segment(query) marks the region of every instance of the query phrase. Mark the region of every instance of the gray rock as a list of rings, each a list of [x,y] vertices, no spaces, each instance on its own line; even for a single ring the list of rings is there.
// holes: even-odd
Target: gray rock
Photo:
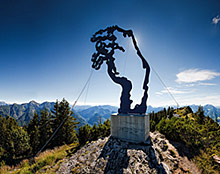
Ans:
[[[86,145],[76,152],[71,158],[67,159],[61,164],[59,170],[55,173],[60,174],[75,173],[114,174],[150,174],[179,173],[182,163],[183,165],[186,161],[189,165],[193,163],[187,159],[180,156],[175,148],[169,141],[165,139],[165,137],[158,132],[150,133],[150,135],[152,144],[143,145],[139,144],[133,144],[112,138],[108,137],[97,140]],[[171,149],[175,155],[171,157],[170,153]],[[190,171],[190,167],[185,166],[183,167]]]

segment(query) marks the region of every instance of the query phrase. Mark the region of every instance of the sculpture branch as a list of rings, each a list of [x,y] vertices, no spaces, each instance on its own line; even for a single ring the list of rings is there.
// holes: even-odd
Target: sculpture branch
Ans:
[[[141,114],[146,113],[147,106],[146,104],[148,96],[147,91],[148,91],[148,87],[147,85],[149,81],[150,67],[146,60],[141,53],[139,48],[138,47],[135,37],[132,31],[133,30],[125,30],[121,28],[116,25],[116,26],[107,27],[106,29],[102,29],[96,32],[91,39],[91,42],[96,42],[95,48],[96,47],[97,52],[92,55],[92,57],[91,61],[93,62],[92,66],[94,69],[99,70],[104,61],[107,65],[107,70],[108,74],[113,81],[118,84],[122,87],[122,90],[120,100],[121,100],[120,105],[118,112],[123,114],[128,113],[137,113]],[[134,109],[131,109],[131,103],[133,102],[130,98],[130,92],[132,88],[132,84],[130,80],[129,80],[125,77],[118,77],[119,73],[118,73],[114,62],[115,58],[113,56],[115,52],[115,50],[125,51],[125,49],[117,43],[116,42],[117,38],[114,34],[115,31],[122,33],[124,37],[131,37],[134,47],[137,52],[137,54],[140,58],[142,62],[143,69],[146,69],[144,82],[143,84],[144,94],[142,98],[141,104],[137,104]],[[108,41],[108,43],[104,42]]]

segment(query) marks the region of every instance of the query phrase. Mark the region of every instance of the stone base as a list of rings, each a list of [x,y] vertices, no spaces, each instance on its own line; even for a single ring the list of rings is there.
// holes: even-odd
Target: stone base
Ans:
[[[149,137],[150,127],[150,120],[148,115],[132,114],[112,114],[111,117],[111,136],[123,140],[130,142],[137,143],[147,143],[148,137]]]

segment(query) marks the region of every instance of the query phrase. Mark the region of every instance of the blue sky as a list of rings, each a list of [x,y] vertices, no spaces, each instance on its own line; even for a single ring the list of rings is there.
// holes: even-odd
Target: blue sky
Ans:
[[[146,0],[106,1],[102,0],[67,0],[63,1],[53,0],[35,0],[29,1],[22,0],[20,1],[0,1],[0,77],[1,81],[0,90],[0,101],[11,103],[23,103],[32,100],[39,102],[61,100],[64,96],[71,104],[75,100],[89,76],[91,69],[91,56],[95,51],[95,45],[90,42],[90,38],[97,30],[116,24],[125,29],[132,29],[137,39],[140,50],[150,65],[160,76],[180,105],[199,104],[212,104],[220,107],[220,68],[219,64],[220,54],[220,2],[216,0],[181,1],[161,0],[150,1]],[[79,101],[79,104],[104,104],[119,105],[120,86],[113,83],[106,73],[106,67],[104,63],[99,71],[94,70],[91,82]],[[121,37],[118,42],[126,48],[126,53],[116,53],[116,65],[120,74],[125,76],[132,80],[134,87],[132,98],[135,104],[140,102],[142,82],[144,76],[140,61],[135,54],[130,40]],[[175,101],[170,96],[153,71],[151,71],[150,78],[148,104],[155,106],[175,105]]]

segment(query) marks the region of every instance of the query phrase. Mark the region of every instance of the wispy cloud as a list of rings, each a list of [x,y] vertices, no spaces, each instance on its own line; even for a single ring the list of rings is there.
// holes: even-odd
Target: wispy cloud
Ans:
[[[188,87],[193,87],[197,84],[193,83],[189,83],[191,84],[186,84],[183,86]]]
[[[203,82],[199,83],[185,83],[184,85],[185,87],[189,87],[202,86],[215,86],[218,84],[212,83],[206,83]]]
[[[156,92],[157,95],[162,95],[170,92],[172,94],[180,94],[191,93],[191,91],[189,91],[179,90],[171,87],[167,87],[167,89],[164,89],[159,92]]]
[[[220,95],[216,94],[217,95],[206,95],[208,94],[203,95],[199,94],[199,95],[191,97],[185,96],[184,98],[184,96],[180,98],[177,98],[178,102],[182,105],[189,105],[193,104],[202,105],[211,104],[215,106],[220,106],[220,99],[219,101]]]
[[[181,83],[192,83],[202,81],[210,80],[218,76],[220,76],[220,73],[209,70],[190,69],[188,70],[186,70],[181,72],[176,75],[177,77],[177,78],[176,82]]]
[[[194,104],[198,105],[202,105],[211,104],[217,107],[220,107],[220,99],[219,101],[220,95],[218,94],[214,94],[210,95],[204,94],[195,94],[197,95],[190,96],[186,95],[176,96],[176,99],[180,105],[181,106],[185,106]],[[157,102],[151,103],[152,101],[153,100],[149,101],[149,104],[155,106],[168,106],[175,105],[175,102],[171,98],[165,97],[164,98],[156,101]]]
[[[216,25],[217,24],[219,23],[220,19],[219,15],[217,16],[212,19],[212,23]]]
[[[199,85],[204,86],[215,86],[217,84],[213,83],[199,83]]]

